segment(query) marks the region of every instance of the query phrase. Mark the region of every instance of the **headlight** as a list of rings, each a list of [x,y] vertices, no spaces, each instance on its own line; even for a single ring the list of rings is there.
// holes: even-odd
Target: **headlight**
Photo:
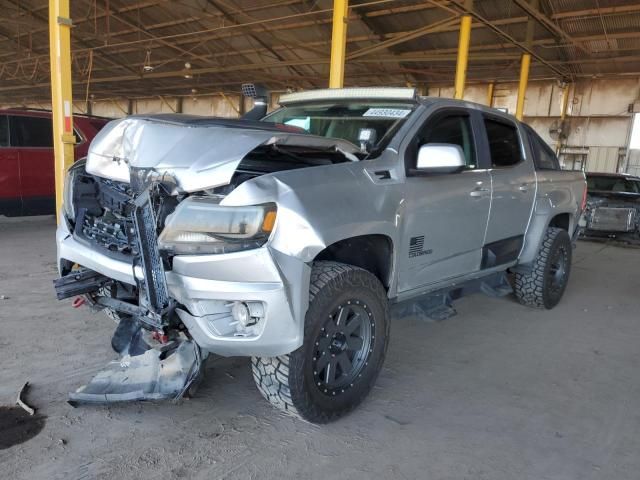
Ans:
[[[276,204],[269,204],[253,206],[220,206],[217,199],[191,197],[181,202],[173,213],[168,216],[158,242],[159,248],[176,254],[213,254],[233,252],[261,247],[267,241],[274,227],[276,218]]]
[[[75,220],[75,209],[73,203],[73,192],[75,176],[78,171],[85,168],[86,159],[81,159],[76,162],[69,168],[65,177],[63,196],[63,211],[66,217],[71,220]]]

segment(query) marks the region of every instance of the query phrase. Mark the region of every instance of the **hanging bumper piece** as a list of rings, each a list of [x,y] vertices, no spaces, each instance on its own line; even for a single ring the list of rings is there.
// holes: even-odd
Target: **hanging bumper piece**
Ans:
[[[163,351],[153,348],[138,356],[126,355],[119,359],[111,362],[86,385],[69,394],[69,402],[73,407],[83,404],[100,404],[146,400],[177,400],[185,395],[200,377],[202,361],[199,349],[194,342],[187,340],[182,342],[170,352]]]

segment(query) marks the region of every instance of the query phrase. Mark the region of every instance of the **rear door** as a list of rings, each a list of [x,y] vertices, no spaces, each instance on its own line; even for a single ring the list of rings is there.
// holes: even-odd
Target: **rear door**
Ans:
[[[491,193],[491,180],[487,169],[478,160],[474,113],[461,108],[448,108],[437,111],[428,117],[405,151],[407,174],[405,189],[406,193],[400,250],[398,289],[400,293],[477,271],[480,267],[482,249],[489,212]],[[464,153],[467,167],[459,173],[425,175],[411,170],[415,165],[416,153],[420,146],[431,143],[459,145]]]
[[[482,151],[491,166],[490,171],[492,182],[492,201],[483,254],[483,268],[489,268],[516,260],[523,245],[524,237],[532,212],[537,187],[534,165],[531,158],[527,158],[519,129],[515,122],[501,117],[483,114],[483,124],[485,128],[485,142]]]
[[[24,213],[28,215],[51,213],[55,211],[54,201],[55,191],[53,141],[52,120],[48,117],[13,115],[9,117],[10,122],[11,144],[16,147],[19,153],[20,169],[20,179],[22,190]]]
[[[22,205],[20,181],[20,173],[19,154],[17,150],[10,145],[9,121],[7,115],[0,115],[0,215],[20,215],[22,211]]]

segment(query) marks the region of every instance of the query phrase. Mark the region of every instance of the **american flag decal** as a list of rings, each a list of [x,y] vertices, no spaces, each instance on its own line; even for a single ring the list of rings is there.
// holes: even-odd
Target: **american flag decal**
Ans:
[[[409,257],[414,257],[419,256],[423,252],[424,244],[424,235],[420,236],[410,238],[410,241]]]

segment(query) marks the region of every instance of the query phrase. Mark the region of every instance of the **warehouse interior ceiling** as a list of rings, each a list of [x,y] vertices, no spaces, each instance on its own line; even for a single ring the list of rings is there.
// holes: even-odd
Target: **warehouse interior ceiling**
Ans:
[[[74,99],[80,100],[167,95],[175,96],[217,93],[238,93],[241,82],[259,82],[277,91],[327,87],[333,0],[71,0]],[[462,0],[357,0],[350,2],[345,86],[386,85],[446,86],[454,81],[460,15],[470,12],[473,22],[467,82],[510,81],[517,79],[521,54],[527,50],[533,55],[530,79],[568,79],[640,74],[640,2],[625,0],[540,0],[537,10],[526,0],[476,0],[470,11]],[[50,98],[49,63],[48,2],[40,0],[0,1],[0,102],[31,102]],[[525,45],[527,19],[534,20],[534,41]]]

